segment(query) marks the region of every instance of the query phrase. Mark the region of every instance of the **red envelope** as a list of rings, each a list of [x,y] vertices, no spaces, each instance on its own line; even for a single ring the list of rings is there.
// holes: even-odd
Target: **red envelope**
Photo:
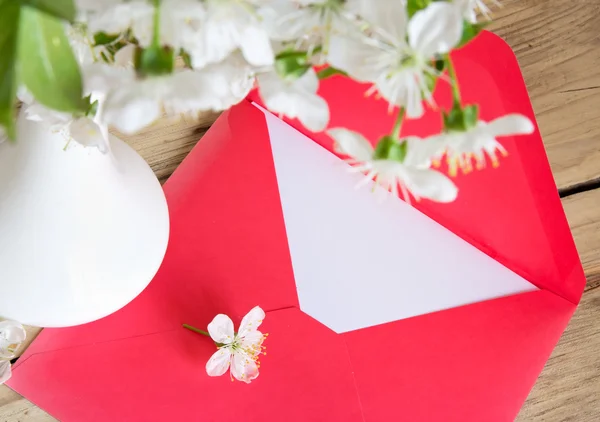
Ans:
[[[325,134],[305,133],[317,143],[247,101],[223,114],[164,186],[171,214],[171,238],[165,261],[152,284],[127,307],[104,319],[83,326],[44,330],[15,366],[9,386],[62,421],[341,421],[513,421],[574,311],[584,288],[585,278],[555,186],[539,134],[501,140],[509,154],[499,166],[454,179],[460,190],[457,201],[446,205],[422,201],[414,209],[392,196],[379,204],[369,189],[353,190],[356,179],[341,160],[329,152],[331,141]],[[535,118],[515,56],[506,44],[490,33],[486,33],[454,55],[465,103],[479,102],[484,121],[514,111]],[[268,312],[261,329],[270,334],[260,376],[249,385],[206,376],[205,363],[216,349],[210,339],[181,328],[182,322],[204,328],[218,312],[230,315],[236,324],[256,304]],[[322,82],[321,93],[331,102],[331,127],[344,126],[375,140],[389,131],[394,121],[385,101],[364,97],[365,87],[338,76]],[[426,136],[440,130],[439,114],[430,111],[423,120],[405,123],[403,133]],[[438,106],[449,107],[450,89],[441,84],[435,95]]]

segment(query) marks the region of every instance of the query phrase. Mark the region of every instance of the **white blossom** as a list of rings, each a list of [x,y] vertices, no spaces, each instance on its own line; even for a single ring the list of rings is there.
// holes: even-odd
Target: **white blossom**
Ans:
[[[328,130],[328,134],[335,140],[335,151],[349,157],[348,162],[353,165],[352,170],[366,173],[366,177],[358,186],[368,183],[371,179],[393,193],[394,196],[401,196],[410,203],[409,193],[413,195],[415,199],[425,198],[438,202],[451,202],[456,198],[458,191],[453,182],[446,176],[440,172],[430,168],[431,158],[437,155],[439,146],[431,142],[415,137],[410,137],[405,139],[407,150],[406,156],[402,162],[390,159],[381,159],[376,157],[374,148],[361,134],[346,129],[337,128]]]
[[[197,71],[188,69],[165,75],[139,78],[133,69],[119,69],[101,64],[89,67],[85,75],[86,85],[90,91],[104,93],[105,99],[99,118],[105,125],[111,125],[126,134],[132,134],[149,125],[165,114],[173,116],[178,115],[193,115],[206,110],[220,111],[228,108],[244,99],[252,88],[254,77],[252,69],[238,56],[234,54],[225,61]]]
[[[264,311],[258,306],[250,311],[242,320],[238,332],[234,333],[234,326],[232,320],[224,314],[218,314],[208,326],[208,331],[211,337],[218,345],[218,349],[209,360],[206,365],[206,371],[209,376],[222,376],[230,368],[231,377],[248,384],[258,376],[260,364],[258,360],[261,354],[265,354],[263,343],[268,334],[262,334],[258,329],[265,317]]]
[[[383,1],[372,3],[365,18],[370,20],[372,37],[368,38],[364,35],[346,36],[334,36],[331,42],[328,60],[331,65],[346,72],[355,79],[365,82],[372,82],[381,95],[393,105],[406,108],[408,118],[419,118],[424,112],[422,98],[431,101],[432,94],[427,85],[426,74],[437,75],[436,70],[431,67],[432,60],[440,55],[447,53],[458,43],[462,35],[463,22],[458,9],[455,5],[445,2],[433,2],[423,10],[418,11],[408,22],[405,3],[399,1]]]
[[[14,358],[16,352],[22,343],[26,338],[26,332],[23,326],[19,322],[8,320],[0,321],[0,359],[10,359]]]
[[[449,175],[455,176],[459,167],[465,174],[472,170],[472,160],[474,159],[478,169],[485,167],[487,154],[494,168],[499,165],[497,153],[506,156],[508,151],[497,141],[497,137],[527,134],[534,133],[535,127],[528,117],[518,114],[509,114],[496,119],[490,122],[478,121],[475,126],[463,132],[451,132],[433,137],[430,141],[440,146],[438,157],[446,153]]]
[[[341,0],[276,0],[264,8],[263,15],[267,23],[272,38],[281,41],[293,41],[296,48],[301,48],[312,51],[318,47],[322,48],[325,58],[329,47],[329,40],[333,34],[344,34],[353,28],[355,18]]]
[[[194,68],[201,68],[208,64],[220,62],[236,50],[240,49],[245,59],[253,66],[268,66],[273,64],[274,56],[268,33],[261,20],[260,13],[261,0],[252,1],[246,0],[207,0],[206,5],[206,13],[195,34],[188,39],[184,46],[191,57]]]
[[[477,23],[477,13],[479,12],[485,16],[489,21],[490,17],[491,11],[486,4],[484,0],[453,0],[453,2],[460,10],[465,20],[469,21],[471,23]],[[491,0],[496,6],[500,6],[499,0]]]
[[[326,100],[317,95],[319,81],[314,69],[310,68],[300,78],[290,79],[284,79],[274,71],[257,75],[259,90],[267,108],[275,113],[298,119],[305,127],[314,132],[323,131],[329,122],[329,109]]]

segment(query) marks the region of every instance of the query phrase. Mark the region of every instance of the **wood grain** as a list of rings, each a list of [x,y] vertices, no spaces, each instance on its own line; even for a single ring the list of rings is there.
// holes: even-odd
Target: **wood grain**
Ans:
[[[490,29],[505,39],[516,53],[529,91],[557,185],[562,189],[600,178],[600,125],[592,123],[600,120],[600,110],[598,99],[600,92],[600,0],[503,0],[503,8],[496,10]]]
[[[584,267],[587,279],[587,283],[586,290],[591,290],[600,287],[600,189],[594,190],[574,195],[563,199],[563,203],[582,263]],[[600,328],[600,312],[597,316]],[[600,373],[596,374],[600,377]],[[598,392],[600,396],[600,390]]]
[[[563,190],[600,180],[600,123],[600,56],[600,0],[503,0],[504,7],[496,11],[495,20],[489,27],[507,40],[517,55],[529,90],[557,185]],[[519,416],[518,421],[573,421],[590,422],[600,420],[600,287],[600,238],[600,189],[568,196],[563,203],[588,279],[587,288],[579,308],[531,393]],[[179,122],[163,120],[134,137],[124,137],[148,162],[163,183],[179,164],[218,115],[201,115],[195,122],[189,119]],[[0,422],[46,422],[56,420],[5,386],[0,386]],[[38,330],[32,327],[27,330],[31,340]]]

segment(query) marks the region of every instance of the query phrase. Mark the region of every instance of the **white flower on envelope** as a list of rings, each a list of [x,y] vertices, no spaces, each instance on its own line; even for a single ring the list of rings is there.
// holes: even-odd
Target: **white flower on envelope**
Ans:
[[[390,189],[394,196],[398,196],[400,190],[405,200],[410,201],[408,191],[418,200],[422,197],[439,202],[451,202],[457,197],[458,189],[450,179],[439,171],[430,168],[431,158],[439,148],[437,144],[415,137],[410,137],[405,140],[407,149],[406,155],[403,162],[387,159],[380,159],[376,157],[375,150],[366,138],[359,133],[344,129],[332,129],[327,132],[334,139],[337,152],[350,157],[349,163],[354,165],[353,170],[366,173],[367,175],[361,184],[365,184],[373,178],[386,189]]]
[[[264,349],[263,343],[267,335],[257,330],[265,318],[265,313],[260,307],[256,306],[242,320],[238,332],[234,333],[234,326],[232,321],[227,315],[218,314],[208,326],[208,331],[211,337],[218,345],[218,351],[214,353],[206,365],[206,371],[209,376],[222,376],[230,367],[231,377],[248,384],[259,375],[260,364],[258,360]]]

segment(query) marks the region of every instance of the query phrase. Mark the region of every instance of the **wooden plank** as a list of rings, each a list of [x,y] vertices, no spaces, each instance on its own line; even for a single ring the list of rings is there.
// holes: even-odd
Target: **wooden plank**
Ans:
[[[562,421],[590,422],[600,420],[600,343],[600,325],[597,320],[600,313],[600,258],[600,188],[563,199],[563,204],[586,274],[588,282],[584,295],[579,307],[539,378],[520,413],[518,421]]]
[[[164,118],[134,136],[126,136],[116,133],[115,134],[132,146],[149,164],[161,182],[164,183],[220,114],[210,112],[200,114],[196,118],[184,117],[178,120]]]
[[[530,394],[517,419],[520,422],[533,421],[556,422],[595,422],[600,420],[600,326],[598,319],[600,312],[600,289],[596,288],[585,293],[579,307]],[[596,230],[596,236],[600,235]]]
[[[600,119],[600,109],[597,98],[600,92],[600,0],[503,0],[501,9],[494,8],[494,20],[489,28],[505,39],[516,53],[532,100],[557,185],[562,190],[600,177],[600,125],[589,123]]]
[[[574,195],[563,199],[563,204],[577,247],[587,278],[587,283],[586,290],[591,290],[600,287],[600,189],[594,190]],[[596,374],[600,377],[600,373]]]

